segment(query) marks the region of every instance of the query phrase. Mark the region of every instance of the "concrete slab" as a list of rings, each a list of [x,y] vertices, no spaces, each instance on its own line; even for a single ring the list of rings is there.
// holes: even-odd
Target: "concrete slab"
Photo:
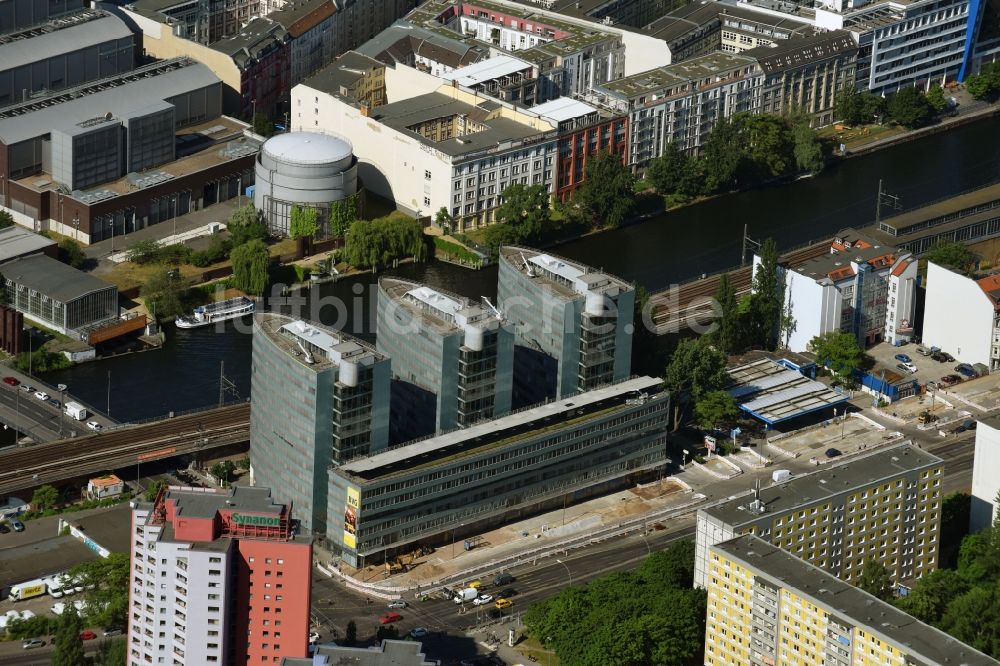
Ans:
[[[965,381],[941,391],[942,394],[950,399],[955,399],[969,406],[981,411],[989,411],[1000,407],[1000,374],[993,374],[971,380]]]
[[[901,375],[916,378],[923,386],[929,381],[937,381],[943,376],[954,372],[953,368],[956,363],[938,362],[928,356],[924,356],[915,352],[919,345],[909,344],[897,347],[886,343],[881,343],[868,349],[866,353],[874,359],[879,365],[896,372]],[[896,366],[902,362],[894,357],[899,354],[905,354],[917,368],[917,372],[913,374],[907,374]]]
[[[768,443],[768,447],[790,457],[805,457],[822,456],[827,449],[836,448],[842,452],[871,448],[891,439],[899,437],[861,418],[848,416],[847,418],[839,417],[816,426],[798,431],[779,438],[772,438]]]

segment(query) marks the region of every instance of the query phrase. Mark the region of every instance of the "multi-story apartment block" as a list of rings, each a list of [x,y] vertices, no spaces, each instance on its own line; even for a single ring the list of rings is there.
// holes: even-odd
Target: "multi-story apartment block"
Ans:
[[[783,13],[776,11],[754,11],[754,7],[746,7],[743,3],[714,3],[718,10],[721,23],[720,46],[721,50],[733,53],[740,53],[760,47],[772,47],[804,37],[810,36],[818,32],[810,20],[796,12]]]
[[[391,103],[373,109],[344,95],[341,89],[317,88],[329,82],[319,75],[292,90],[292,130],[327,130],[351,139],[358,162],[358,176],[368,190],[394,201],[401,208],[429,216],[443,208],[451,214],[459,231],[489,223],[506,187],[516,183],[551,188],[554,181],[557,131],[554,123],[524,109],[464,90],[456,85],[442,85],[432,92],[406,98],[407,93],[419,92],[421,81],[409,87],[410,76],[391,79],[386,69],[387,96]],[[434,84],[434,78],[409,70]]]
[[[628,161],[633,170],[644,170],[650,160],[660,156],[666,143],[674,143],[684,151],[698,151],[717,122],[739,112],[758,112],[764,75],[756,59],[746,55],[717,52],[602,84],[594,89],[587,99],[629,116]]]
[[[608,492],[640,481],[667,464],[666,428],[671,403],[658,378],[640,377],[560,400],[410,444],[334,468],[330,473],[329,515],[344,515],[343,528],[327,533],[327,539],[341,550],[341,557],[351,566],[360,567],[421,540],[440,543],[483,531],[517,517]]]
[[[5,34],[0,33],[0,107],[23,101],[38,93],[56,91],[130,71],[137,63],[136,37],[123,20],[106,12],[97,10],[87,10],[51,19],[44,23]]]
[[[259,313],[254,317],[251,386],[254,397],[251,411],[250,436],[251,475],[255,484],[275,488],[279,498],[294,503],[298,510],[302,527],[309,531],[321,533],[328,529],[327,504],[327,480],[330,466],[385,449],[388,441],[390,361],[368,344],[328,327],[272,313]],[[332,524],[339,526],[339,517],[333,517]]]
[[[307,657],[307,635],[310,625],[310,575],[312,564],[311,539],[296,534],[291,506],[275,503],[268,488],[235,487],[226,491],[172,486],[161,490],[153,503],[133,502],[128,644],[128,666],[144,666],[151,663],[215,664],[278,663],[285,657]]]
[[[684,0],[516,0],[524,5],[538,7],[570,17],[585,18],[609,24],[622,24],[636,28],[642,28],[657,20],[666,13],[685,5]]]
[[[814,125],[823,126],[833,122],[836,99],[841,92],[855,87],[855,73],[858,49],[851,35],[843,31],[833,31],[815,35],[782,41],[746,52],[746,54],[755,57],[764,73],[759,109],[760,113],[781,114],[805,113],[810,116]]]
[[[922,339],[965,362],[983,364],[992,371],[1000,368],[1000,273],[977,278],[967,276],[932,262],[928,262]]]
[[[708,666],[770,666],[781,664],[804,666],[839,666],[895,664],[938,666],[957,663],[969,666],[997,666],[999,662],[939,630],[916,620],[896,607],[842,581],[810,563],[749,534],[709,547],[706,587],[708,594],[704,662]]]
[[[390,358],[393,377],[391,392],[390,441],[397,442],[454,429],[506,414],[511,407],[513,334],[504,326],[499,312],[485,305],[417,283],[385,276],[378,281],[376,341],[378,351]]]
[[[635,287],[621,279],[568,260],[527,248],[507,245],[499,250],[498,307],[515,331],[515,407],[532,404],[553,398],[561,399],[628,377],[630,373]]]
[[[491,50],[488,46],[464,41],[459,35],[434,31],[403,21],[398,21],[355,49],[357,53],[379,61],[393,69],[404,70],[410,68],[440,78],[460,68],[491,57]]]
[[[518,58],[507,55],[497,55],[446,73],[441,77],[446,81],[454,81],[459,85],[470,90],[507,102],[528,107],[533,106],[538,98],[538,80],[535,66]]]
[[[753,534],[848,582],[856,581],[867,559],[877,560],[887,568],[894,581],[912,580],[936,569],[939,534],[943,463],[941,459],[906,443],[833,466],[829,469],[797,477],[698,511],[696,532],[695,585],[707,587],[711,562],[709,547],[744,534]]]
[[[996,472],[1000,463],[1000,416],[992,415],[979,419],[976,429],[974,461],[970,510],[970,532],[975,532],[995,524],[997,516],[998,497],[1000,497],[1000,477]]]
[[[844,230],[832,242],[830,254],[784,269],[786,305],[797,326],[783,342],[790,350],[797,352],[807,351],[813,337],[837,330],[854,333],[862,346],[869,346],[885,341],[893,344],[913,337],[916,285],[918,274],[916,258],[911,253],[878,245],[876,241],[852,230]],[[754,255],[754,267],[759,266],[759,257]]]
[[[282,25],[268,18],[256,18],[245,25],[239,33],[204,46],[174,37],[174,45],[179,51],[211,64],[217,75],[227,84],[223,102],[227,115],[251,119],[258,113],[277,118],[288,111],[291,69],[291,36]],[[147,53],[154,43],[148,40]]]
[[[696,56],[705,55],[720,49],[721,15],[719,2],[694,2],[686,4],[663,16],[643,28],[649,35],[663,41],[670,54],[670,65]]]
[[[267,17],[284,28],[287,33],[289,41],[289,86],[296,85],[334,59],[341,52],[333,50],[341,45],[334,43],[334,30],[335,18],[338,11],[336,4],[330,0],[307,0],[297,2],[287,3],[279,9],[270,13]]]

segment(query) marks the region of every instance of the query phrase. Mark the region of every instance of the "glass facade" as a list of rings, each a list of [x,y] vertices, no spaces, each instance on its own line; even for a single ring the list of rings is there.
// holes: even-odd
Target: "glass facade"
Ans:
[[[118,298],[117,289],[109,284],[107,288],[88,293],[64,303],[26,285],[17,283],[13,277],[5,277],[5,286],[8,303],[20,312],[39,321],[45,325],[63,333],[115,318],[118,314]]]

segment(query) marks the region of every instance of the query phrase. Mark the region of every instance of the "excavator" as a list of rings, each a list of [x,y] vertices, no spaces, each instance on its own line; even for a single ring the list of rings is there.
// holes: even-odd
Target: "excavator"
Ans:
[[[425,555],[433,554],[435,548],[428,546],[423,546],[418,544],[414,550],[409,553],[403,554],[396,557],[391,560],[386,560],[385,567],[386,577],[398,573],[402,573],[408,570],[416,559]]]

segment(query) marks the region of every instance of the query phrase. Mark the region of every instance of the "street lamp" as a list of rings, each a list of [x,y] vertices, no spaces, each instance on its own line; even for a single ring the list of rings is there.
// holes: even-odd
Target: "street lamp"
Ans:
[[[80,241],[79,235],[79,231],[80,221],[78,213],[74,213],[74,220],[73,220],[75,232],[75,240]]]
[[[65,394],[68,387],[66,384],[58,384],[57,388],[60,392],[61,399],[60,401],[59,430],[60,437],[63,436],[65,405]]]
[[[454,559],[455,557],[455,535],[457,528],[453,527],[452,532],[452,553],[451,558]],[[464,527],[464,523],[461,523],[459,528]]]
[[[573,585],[571,572],[567,564],[558,558],[556,561],[560,564],[566,569],[569,580],[569,585],[571,586]]]
[[[172,216],[173,214],[173,235],[176,236],[176,228],[177,206],[177,196],[176,193],[173,197]],[[176,237],[171,241],[176,242]]]

